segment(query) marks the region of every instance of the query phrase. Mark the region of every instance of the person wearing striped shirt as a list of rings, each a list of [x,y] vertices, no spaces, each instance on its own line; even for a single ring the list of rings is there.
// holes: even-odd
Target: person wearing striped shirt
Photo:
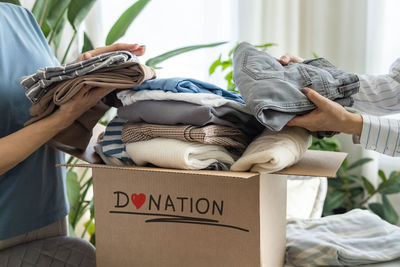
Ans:
[[[355,135],[361,145],[367,149],[379,152],[393,157],[400,156],[400,121],[396,119],[382,118],[380,116],[400,113],[400,57],[391,66],[388,74],[380,75],[358,75],[360,82],[360,89],[358,93],[353,95],[354,101],[353,109],[363,112],[363,114],[356,114],[348,111],[340,105],[322,96],[315,91],[309,88],[300,89],[318,108],[307,114],[293,118],[287,125],[303,127],[311,131],[335,131]],[[301,58],[288,54],[280,58],[280,63],[285,65],[291,62],[302,62]]]

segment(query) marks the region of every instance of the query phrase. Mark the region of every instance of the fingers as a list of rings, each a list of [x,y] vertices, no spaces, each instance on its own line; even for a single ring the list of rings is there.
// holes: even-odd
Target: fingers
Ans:
[[[141,56],[144,55],[146,50],[146,46],[144,45],[142,45],[138,47],[139,48],[132,52],[137,56]]]
[[[306,95],[308,99],[312,102],[319,108],[324,109],[325,106],[330,104],[330,100],[320,95],[320,94],[313,90],[309,88],[303,88],[302,87],[301,92]]]
[[[291,56],[290,54],[286,54],[282,56],[281,57],[279,60],[279,62],[283,65],[287,65],[290,61]]]
[[[298,63],[304,61],[302,58],[295,56],[292,55],[288,53],[288,54],[283,55],[279,60],[279,61],[282,65],[286,65],[290,63],[291,62]]]
[[[136,55],[136,56],[140,56],[144,55],[146,48],[144,45],[134,44],[117,43],[109,46],[99,47],[93,50],[89,51],[86,52],[77,58],[77,61],[90,59],[92,57],[97,56],[101,54],[110,52],[114,51],[125,50],[130,52]]]
[[[303,116],[297,116],[295,117],[287,123],[287,126],[296,126],[306,128],[307,124],[307,123],[309,120],[306,115],[301,115]]]

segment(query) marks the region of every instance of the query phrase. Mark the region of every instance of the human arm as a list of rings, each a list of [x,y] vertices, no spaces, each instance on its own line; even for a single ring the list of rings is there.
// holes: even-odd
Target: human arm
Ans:
[[[380,118],[378,117],[364,114],[358,115],[348,112],[338,104],[323,97],[314,91],[310,90],[311,94],[306,94],[308,98],[316,104],[313,99],[321,100],[320,105],[316,110],[308,114],[294,118],[288,125],[297,125],[312,130],[333,130],[346,133],[353,134],[359,137],[360,144],[367,149],[392,156],[400,156],[400,150],[398,146],[400,145],[400,121],[395,119]],[[354,96],[355,102],[354,108],[363,111],[374,114],[381,115],[400,112],[399,98],[400,88],[399,82],[400,78],[400,60],[397,60],[392,66],[389,74],[376,76],[370,75],[360,75],[360,93]],[[299,58],[295,58],[290,55],[286,55],[281,58],[280,62],[284,65],[290,62],[300,62]]]
[[[48,141],[60,131],[66,128],[73,123],[76,118],[77,118],[90,108],[100,101],[108,89],[100,88],[96,88],[92,90],[83,90],[73,97],[70,101],[63,105],[53,114],[39,121],[21,129],[7,136],[0,138],[0,175],[1,175],[8,171],[24,160],[40,147]]]
[[[96,88],[87,92],[89,90],[83,90],[79,93],[67,103],[61,106],[54,114],[11,134],[7,136],[0,138],[0,175],[11,169],[24,160],[40,147],[54,137],[57,133],[71,125],[73,121],[101,100],[105,94],[102,88]],[[103,53],[120,50],[127,50],[138,56],[143,55],[145,51],[145,46],[140,46],[137,44],[115,44],[110,46],[102,47],[89,51],[78,57],[77,61],[86,59]]]

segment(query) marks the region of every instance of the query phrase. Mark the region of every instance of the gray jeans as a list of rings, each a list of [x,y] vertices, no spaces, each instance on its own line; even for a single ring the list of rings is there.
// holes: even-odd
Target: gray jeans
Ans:
[[[307,60],[302,63],[291,63],[286,66],[282,66],[276,59],[265,52],[260,51],[248,43],[243,42],[239,44],[234,53],[233,58],[233,74],[234,80],[247,106],[251,112],[264,126],[273,131],[280,131],[293,117],[310,112],[316,108],[299,89],[309,87],[326,97],[337,102],[343,106],[351,106],[353,103],[352,95],[358,92],[359,88],[359,81],[358,76],[352,73],[345,72],[337,68],[328,61],[322,58]]]
[[[52,237],[61,236],[66,236],[68,233],[68,227],[67,216],[61,220],[49,225],[33,231],[14,237],[4,240],[0,240],[0,250],[36,240],[44,239]]]

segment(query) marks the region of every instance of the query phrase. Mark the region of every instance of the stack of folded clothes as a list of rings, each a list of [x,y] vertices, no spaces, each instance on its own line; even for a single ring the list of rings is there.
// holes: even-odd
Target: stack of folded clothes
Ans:
[[[238,94],[223,90],[215,85],[193,79],[179,78],[149,80],[131,90],[122,91],[116,95],[124,105],[118,109],[118,117],[109,123],[101,143],[104,154],[128,162],[127,157],[140,166],[150,164],[161,167],[185,169],[202,169],[229,170],[234,161],[243,153],[252,138],[261,132],[263,128],[253,116],[248,113],[242,99]]]
[[[306,130],[295,127],[286,127],[283,131],[276,133],[265,129],[250,113],[239,94],[222,90],[214,85],[193,79],[181,78],[147,80],[141,85],[132,89],[119,92],[116,96],[123,102],[123,107],[118,108],[118,116],[108,124],[101,143],[101,151],[106,157],[117,159],[109,164],[136,164],[140,166],[149,165],[172,168],[185,169],[201,169],[274,172],[296,163],[310,145],[311,139]]]
[[[93,57],[87,60],[58,66],[40,69],[34,74],[22,78],[21,83],[26,91],[26,96],[33,102],[30,112],[33,118],[24,124],[28,125],[46,117],[53,113],[57,108],[67,102],[81,90],[94,90],[98,87],[106,88],[110,89],[105,94],[105,99],[86,112],[71,125],[53,138],[56,142],[69,147],[84,150],[87,146],[91,137],[93,128],[98,121],[110,107],[108,99],[112,100],[116,91],[136,86],[147,80],[155,78],[155,73],[153,69],[139,63],[134,55],[127,51],[116,51]]]

